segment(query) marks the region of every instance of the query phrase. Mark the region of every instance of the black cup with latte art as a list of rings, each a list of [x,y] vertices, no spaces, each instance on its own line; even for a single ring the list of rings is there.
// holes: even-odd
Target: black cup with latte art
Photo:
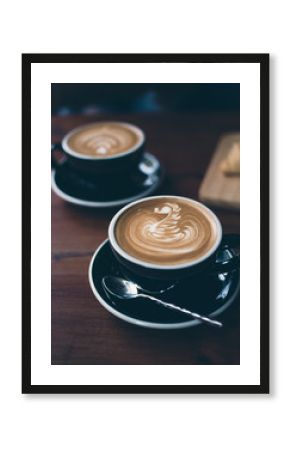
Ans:
[[[202,204],[189,198],[174,196],[156,196],[134,202],[120,210],[113,218],[109,227],[109,240],[114,253],[126,273],[129,273],[131,278],[141,277],[159,280],[177,280],[205,270],[218,270],[222,269],[226,271],[225,267],[236,267],[239,261],[229,249],[228,258],[217,264],[217,253],[222,250],[222,228],[219,220],[211,210]]]
[[[68,161],[73,168],[85,174],[103,174],[129,172],[131,168],[136,166],[142,157],[145,146],[145,136],[142,130],[134,125],[121,122],[101,122],[101,121],[76,128],[65,135],[61,143],[53,146],[52,150],[58,149],[64,153]]]

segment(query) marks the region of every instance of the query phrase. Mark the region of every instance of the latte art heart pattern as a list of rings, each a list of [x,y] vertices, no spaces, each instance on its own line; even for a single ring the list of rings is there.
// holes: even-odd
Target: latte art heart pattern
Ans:
[[[157,200],[151,204],[151,202],[145,202],[136,208],[129,209],[118,221],[116,237],[119,244],[127,253],[133,256],[146,261],[159,264],[175,264],[184,263],[201,257],[212,247],[216,240],[217,236],[214,221],[202,209],[186,202],[164,201]]]

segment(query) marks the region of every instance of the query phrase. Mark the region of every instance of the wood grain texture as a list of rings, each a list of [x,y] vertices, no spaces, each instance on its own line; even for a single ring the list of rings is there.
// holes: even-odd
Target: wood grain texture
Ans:
[[[147,330],[125,323],[109,314],[95,299],[88,284],[88,266],[92,255],[98,245],[106,238],[109,221],[118,209],[102,210],[88,209],[67,204],[52,192],[51,202],[52,214],[52,292],[51,296],[52,308],[51,326],[52,336],[51,356],[53,364],[239,364],[240,353],[239,298],[221,317],[225,325],[222,330],[203,326],[174,331]],[[167,176],[158,193],[182,195],[197,199],[200,185],[220,135],[226,132],[239,132],[239,115],[223,113],[175,114],[156,113],[139,115],[105,115],[86,118],[78,116],[52,117],[52,142],[60,141],[64,134],[74,127],[95,120],[122,120],[134,123],[144,129],[147,136],[147,149],[158,157],[166,168]],[[239,232],[239,213],[222,209],[214,208],[222,223],[225,232]]]
[[[210,205],[219,206],[231,209],[239,209],[240,205],[240,176],[226,176],[222,171],[219,164],[226,158],[234,143],[240,141],[240,136],[238,132],[221,136],[204,178],[199,191],[199,199],[205,203]]]

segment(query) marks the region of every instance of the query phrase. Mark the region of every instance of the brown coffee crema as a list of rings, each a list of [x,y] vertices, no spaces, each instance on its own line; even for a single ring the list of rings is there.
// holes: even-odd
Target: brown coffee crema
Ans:
[[[79,130],[78,130],[70,136],[67,142],[70,149],[80,154],[90,156],[102,158],[110,157],[116,155],[129,151],[132,148],[136,146],[141,139],[140,135],[127,125],[120,123],[108,122],[106,123],[95,123]]]
[[[213,216],[203,206],[181,199],[163,197],[150,200],[134,205],[123,213],[118,220],[115,227],[115,235],[118,245],[129,255],[145,262],[168,266],[192,262],[202,257],[210,251],[218,239],[217,225]]]

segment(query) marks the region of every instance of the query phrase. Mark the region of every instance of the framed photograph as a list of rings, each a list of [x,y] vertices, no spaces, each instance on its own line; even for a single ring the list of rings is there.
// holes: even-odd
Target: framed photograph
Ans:
[[[22,138],[23,142],[22,173],[23,286],[22,325],[22,393],[269,393],[269,54],[22,54]]]

